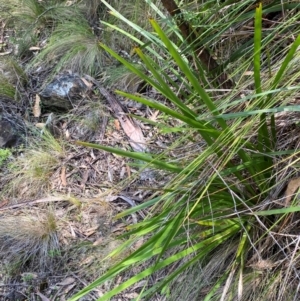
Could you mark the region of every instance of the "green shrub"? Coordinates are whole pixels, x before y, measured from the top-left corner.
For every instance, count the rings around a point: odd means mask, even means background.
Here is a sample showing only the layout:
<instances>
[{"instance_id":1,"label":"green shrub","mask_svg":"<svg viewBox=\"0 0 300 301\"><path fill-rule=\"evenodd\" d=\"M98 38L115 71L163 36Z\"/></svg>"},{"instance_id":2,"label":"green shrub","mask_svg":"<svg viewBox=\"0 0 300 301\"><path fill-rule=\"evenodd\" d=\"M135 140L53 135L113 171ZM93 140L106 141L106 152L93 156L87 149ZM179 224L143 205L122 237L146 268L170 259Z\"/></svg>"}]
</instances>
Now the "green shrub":
<instances>
[{"instance_id":1,"label":"green shrub","mask_svg":"<svg viewBox=\"0 0 300 301\"><path fill-rule=\"evenodd\" d=\"M0 167L2 166L4 162L8 159L11 154L10 150L6 149L4 149L0 148Z\"/></svg>"},{"instance_id":2,"label":"green shrub","mask_svg":"<svg viewBox=\"0 0 300 301\"><path fill-rule=\"evenodd\" d=\"M297 174L298 150L292 145L290 149L282 140L282 132L275 118L275 113L294 113L299 111L298 106L289 105L299 89L297 82L299 71L295 68L300 40L299 29L294 32L296 37L279 59L272 64L264 56L276 30L264 33L262 26L262 6L258 6L255 11L253 41L240 43L235 56L230 56L230 64L236 63L234 77L237 83L227 96L210 83L211 78L189 45L184 41L179 45L169 38L168 33L178 35L178 31L170 21L168 30L164 30L155 19L149 19L154 32L147 31L125 19L103 0L112 13L134 28L147 42L130 35L138 46L135 51L148 73L144 72L101 43L105 50L164 97L168 106L157 101L137 94L117 93L157 110L164 116L160 125L163 131L183 133L179 141L183 150L179 158L173 158L168 152L157 154L136 153L96 144L81 142L77 143L143 161L167 174L172 174L171 180L162 187L156 187L161 192L151 199L118 215L120 218L146 208L152 213L144 220L130 226L126 243L113 252L112 256L128 248L141 239L145 242L127 257L70 299L75 301L99 286L133 269L138 271L104 294L99 300L107 300L144 280L144 286L138 299L151 299L155 294L164 295L171 300L267 300L294 300L298 293L298 273L294 264L299 255L297 234L292 231L300 226L297 219L291 224L292 214L300 210L299 201L296 197L286 204L280 193L287 180ZM240 18L239 9L245 9L242 3L240 7L233 6L237 16L233 23L224 14L214 26L208 26L205 32L199 36L199 40L206 38L206 46L212 45L215 40L209 39L210 34L216 39ZM204 18L212 18L233 1L226 1L217 12L218 6L209 6ZM293 16L293 21L286 19L284 24L277 27L278 34L297 19ZM243 78L243 74L250 71L252 77L247 82ZM168 120L175 120L179 126L175 127ZM147 1L156 12L157 8L151 1ZM246 86L249 94L243 95ZM189 287L190 281L197 284ZM172 147L176 150L177 140Z\"/></svg>"}]
</instances>

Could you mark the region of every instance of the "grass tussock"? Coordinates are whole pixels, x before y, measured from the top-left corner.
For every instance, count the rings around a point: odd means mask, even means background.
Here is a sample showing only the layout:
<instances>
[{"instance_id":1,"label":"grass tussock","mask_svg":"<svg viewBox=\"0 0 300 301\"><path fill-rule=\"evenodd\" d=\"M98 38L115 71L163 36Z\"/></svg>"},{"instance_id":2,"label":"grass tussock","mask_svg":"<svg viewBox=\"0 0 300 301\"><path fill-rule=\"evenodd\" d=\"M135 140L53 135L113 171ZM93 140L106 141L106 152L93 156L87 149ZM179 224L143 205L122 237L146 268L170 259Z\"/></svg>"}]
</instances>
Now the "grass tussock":
<instances>
[{"instance_id":1,"label":"grass tussock","mask_svg":"<svg viewBox=\"0 0 300 301\"><path fill-rule=\"evenodd\" d=\"M28 79L24 71L14 58L6 58L0 57L0 96L4 98L4 99L8 99L14 101L19 101L21 96L20 93L20 88L24 87L28 81Z\"/></svg>"},{"instance_id":2,"label":"grass tussock","mask_svg":"<svg viewBox=\"0 0 300 301\"><path fill-rule=\"evenodd\" d=\"M122 57L107 45L100 44L106 51L167 99L164 103L135 94L121 91L117 93L159 111L165 118L164 131L177 130L167 122L168 118L182 122L182 146L189 146L191 142L202 145L202 150L194 156L182 153L182 160L176 160L165 154L138 154L91 143L79 143L82 145L145 161L154 167L172 173L174 177L161 189L161 194L138 206L118 215L119 219L138 210L151 207L153 214L129 229L130 242L124 243L124 248L142 236L146 241L141 247L73 297L72 301L78 300L88 292L118 275L128 272L137 264L145 263L145 268L102 296L102 300L108 300L143 280L147 281L146 288L139 294L140 299L165 298L171 300L209 300L297 300L299 296L299 279L298 266L299 242L294 229L299 229L299 202L296 191L291 192L292 198L285 198L282 191L289 180L298 176L299 145L282 143L281 135L290 129L279 127L278 112L287 119L298 112L298 108L290 106L299 91L298 80L300 70L296 67L291 71L291 67L297 59L300 42L300 33L293 23L300 18L296 9L288 12L292 20L286 18L279 7L280 1L274 1L269 7L281 21L277 27L275 22L270 30L266 21L273 23L273 15L267 15L261 4L249 12L245 2L229 7L213 2L199 7L197 14L207 24L215 25L199 28L194 12L186 12L185 17L199 34L199 44L210 49L215 49L224 37L220 33L229 33L227 26L240 26L246 20L252 25L253 40L240 39L234 44L226 43L223 68L228 71L234 66L232 89L224 91L205 74L204 58L195 52L194 41L178 46L156 18L150 20L154 32L144 36L155 45L135 49L137 55L148 72L142 72L129 60ZM283 34L291 27L295 28L297 37L286 46L287 38L278 42L273 33ZM276 45L277 52L272 52L276 59L268 57L268 49ZM136 27L132 23L119 16L128 26ZM159 47L164 53L164 60L160 56ZM229 15L236 16L230 23ZM245 72L253 77L244 77ZM188 59L193 56L193 63Z\"/></svg>"},{"instance_id":3,"label":"grass tussock","mask_svg":"<svg viewBox=\"0 0 300 301\"><path fill-rule=\"evenodd\" d=\"M0 76L0 96L7 99L14 100L16 95L16 91L15 86L12 85L8 80L8 79L1 75Z\"/></svg>"},{"instance_id":4,"label":"grass tussock","mask_svg":"<svg viewBox=\"0 0 300 301\"><path fill-rule=\"evenodd\" d=\"M8 184L4 188L4 193L13 196L18 199L29 197L34 197L46 194L51 190L51 178L61 163L61 160L65 157L65 152L63 144L54 138L49 132L45 131L40 140L35 142L27 149L25 149L24 153L13 161L8 165L9 173L7 177Z\"/></svg>"},{"instance_id":5,"label":"grass tussock","mask_svg":"<svg viewBox=\"0 0 300 301\"><path fill-rule=\"evenodd\" d=\"M143 82L140 77L130 71L122 65L118 66L115 66L111 68L107 68L105 72L104 79L104 84L114 89L120 89L120 90L132 93L137 92L138 88ZM138 68L143 69L141 65L136 64L137 69Z\"/></svg>"},{"instance_id":6,"label":"grass tussock","mask_svg":"<svg viewBox=\"0 0 300 301\"><path fill-rule=\"evenodd\" d=\"M47 39L55 27L60 23L73 17L73 10L65 5L64 1L51 0L49 1L25 0L17 0L13 8L12 15L7 19L8 26L12 26L15 28L16 34L12 37L10 41L14 49L14 54L20 58L25 59L32 58L33 53L30 49L33 47L38 47L41 40L45 43L45 39Z\"/></svg>"},{"instance_id":7,"label":"grass tussock","mask_svg":"<svg viewBox=\"0 0 300 301\"><path fill-rule=\"evenodd\" d=\"M129 38L124 37L116 30L107 27L100 22L105 19L109 19L117 25L122 26L120 20L111 14L108 14L104 5L98 0L83 1L75 2L71 4L64 1L48 1L26 0L19 3L15 8L15 12L12 18L19 29L14 40L15 50L19 57L25 57L34 58L29 66L40 66L42 63L45 68L53 69L53 73L57 73L62 70L71 70L81 74L85 73L94 76L103 71L103 67L112 63L112 59L103 51L99 45L100 41L107 43L114 49L121 49L125 50L129 53L133 46ZM136 0L134 20L140 24L149 27L147 20L147 4ZM116 1L117 7L127 16L133 17L132 10L132 3ZM34 57L30 47L41 47L41 51ZM134 31L123 23L124 29L131 36Z\"/></svg>"},{"instance_id":8,"label":"grass tussock","mask_svg":"<svg viewBox=\"0 0 300 301\"><path fill-rule=\"evenodd\" d=\"M55 66L55 73L63 69L68 69L81 74L85 73L87 74L94 75L100 72L105 56L99 46L98 38L94 35L92 30L87 21L79 16L79 20L65 23L57 26L50 38L46 48L37 56L33 62L33 64L40 64L42 61L46 67L50 67Z\"/></svg>"},{"instance_id":9,"label":"grass tussock","mask_svg":"<svg viewBox=\"0 0 300 301\"><path fill-rule=\"evenodd\" d=\"M2 76L8 80L11 84L17 87L19 84L24 85L28 82L28 79L26 74L23 69L15 59L11 57L0 57L0 70L1 76Z\"/></svg>"},{"instance_id":10,"label":"grass tussock","mask_svg":"<svg viewBox=\"0 0 300 301\"><path fill-rule=\"evenodd\" d=\"M59 254L60 246L57 234L57 222L54 212L50 211L46 212L27 211L22 213L17 216L13 215L2 215L0 221L0 256L5 266L9 270L13 267L21 269L27 265L36 270L43 270L51 268L49 265L55 254Z\"/></svg>"},{"instance_id":11,"label":"grass tussock","mask_svg":"<svg viewBox=\"0 0 300 301\"><path fill-rule=\"evenodd\" d=\"M16 25L18 29L22 29L26 28L27 31L36 31L36 34L40 35L49 33L56 25L65 21L76 17L76 11L73 5L70 6L69 7L65 1L53 0L46 1L30 0L20 0L14 8L14 12L12 18ZM41 32L41 30L45 30L45 32Z\"/></svg>"}]
</instances>

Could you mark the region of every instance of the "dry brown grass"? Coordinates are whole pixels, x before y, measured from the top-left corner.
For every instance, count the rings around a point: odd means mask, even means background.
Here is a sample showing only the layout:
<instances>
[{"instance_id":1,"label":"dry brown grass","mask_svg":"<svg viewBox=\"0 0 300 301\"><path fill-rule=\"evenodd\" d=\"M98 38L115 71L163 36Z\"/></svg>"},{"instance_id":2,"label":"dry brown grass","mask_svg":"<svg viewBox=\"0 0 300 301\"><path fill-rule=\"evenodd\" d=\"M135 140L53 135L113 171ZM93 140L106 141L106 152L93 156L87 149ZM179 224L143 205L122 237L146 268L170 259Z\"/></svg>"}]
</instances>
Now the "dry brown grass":
<instances>
[{"instance_id":1,"label":"dry brown grass","mask_svg":"<svg viewBox=\"0 0 300 301\"><path fill-rule=\"evenodd\" d=\"M9 172L6 177L7 184L4 189L4 194L19 199L39 196L49 192L51 187L51 177L60 165L65 155L64 147L62 143L57 140L48 132L44 130L44 134L33 143L30 148L13 160L8 166Z\"/></svg>"},{"instance_id":2,"label":"dry brown grass","mask_svg":"<svg viewBox=\"0 0 300 301\"><path fill-rule=\"evenodd\" d=\"M53 258L52 254L57 254L60 249L60 245L57 233L57 219L54 212L50 210L24 210L24 211L16 215L12 212L4 214L3 213L0 219L0 256L7 269L11 272L15 272L16 268L21 269L27 266L39 270L51 269L50 264Z\"/></svg>"}]
</instances>

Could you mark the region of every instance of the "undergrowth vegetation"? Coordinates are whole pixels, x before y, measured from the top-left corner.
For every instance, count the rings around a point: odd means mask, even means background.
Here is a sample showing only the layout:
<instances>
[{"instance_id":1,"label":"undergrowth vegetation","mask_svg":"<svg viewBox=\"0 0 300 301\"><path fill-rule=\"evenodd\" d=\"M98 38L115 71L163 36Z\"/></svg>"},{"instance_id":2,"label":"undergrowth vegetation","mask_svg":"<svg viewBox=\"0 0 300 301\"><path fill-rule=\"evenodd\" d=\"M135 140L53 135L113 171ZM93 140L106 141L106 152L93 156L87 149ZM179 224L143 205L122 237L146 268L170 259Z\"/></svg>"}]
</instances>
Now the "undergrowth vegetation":
<instances>
[{"instance_id":1,"label":"undergrowth vegetation","mask_svg":"<svg viewBox=\"0 0 300 301\"><path fill-rule=\"evenodd\" d=\"M57 225L55 215L49 210L44 210L44 212L38 211L40 212L26 212L17 218L13 216L2 217L0 223L1 260L3 261L5 267L10 274L18 273L21 267L34 265L38 264L40 270L44 271L47 269L51 269L51 263L55 260L55 256L51 255L60 253L60 246L57 234Z\"/></svg>"},{"instance_id":2,"label":"undergrowth vegetation","mask_svg":"<svg viewBox=\"0 0 300 301\"><path fill-rule=\"evenodd\" d=\"M214 5L209 1L203 14L186 11L191 23L198 18L203 22L215 26L197 29L200 25L194 24L199 38L191 45L184 42L179 46L173 42L155 19L149 19L154 32L144 32L144 37L148 39L150 46L144 48L136 47L134 51L151 75L142 72L103 43L100 45L111 55L167 98L171 105L166 106L153 99L145 98L141 95L125 93L121 91L117 93L148 106L182 122L180 130L185 136L185 145L205 140L206 144L198 155L188 160L161 160L161 155L137 154L90 143L77 142L81 145L101 149L145 161L151 166L175 173L173 179L162 188L160 196L117 216L121 217L148 207L152 207L153 215L135 225L129 227L128 240L122 248L126 248L142 237L147 237L146 242L128 257L70 300L77 300L89 291L128 269L146 262L146 268L104 295L100 300L108 300L115 295L146 278L147 282L139 297L152 299L158 292L174 300L205 300L295 300L299 295L297 261L299 240L294 229L300 227L294 215L299 209L297 197L289 197L291 190L282 195L283 184L298 174L293 167L299 156L296 146L283 144L279 124L275 117L284 112L287 119L300 109L293 104L299 88L297 81L299 70L291 70L298 60L299 32L292 24L299 16L292 9L278 26L273 26L269 32L263 28L263 13L278 12L278 4L269 5L263 12L261 3L248 13L249 6L235 5L231 7ZM215 100L219 87L212 87L205 67L196 55L190 62L190 55L197 54L198 42L204 47L216 44L229 29L249 20L253 16L254 38L237 41L236 46L222 42L224 51L228 57L219 72L234 70L232 92ZM293 28L293 38L284 44L273 39L275 33L282 37L289 32ZM252 75L246 82L243 78L246 74ZM176 131L166 124L165 129ZM170 1L163 1L167 9ZM235 17L232 22L228 14ZM291 8L296 8L296 4L291 4ZM192 286L186 284L194 281ZM111 9L108 3L103 1Z\"/></svg>"},{"instance_id":3,"label":"undergrowth vegetation","mask_svg":"<svg viewBox=\"0 0 300 301\"><path fill-rule=\"evenodd\" d=\"M36 138L35 142L31 144L30 150L24 153L24 155L19 157L8 164L9 173L6 179L8 183L4 190L5 194L16 197L20 195L23 197L42 196L48 193L51 189L51 178L55 171L62 163L62 161L65 157L64 147L62 143L56 140L49 132L45 130L42 138Z\"/></svg>"},{"instance_id":4,"label":"undergrowth vegetation","mask_svg":"<svg viewBox=\"0 0 300 301\"><path fill-rule=\"evenodd\" d=\"M299 186L299 90L300 4L296 1L261 1L255 6L252 1L172 1L108 1L104 0L76 1L45 1L27 0L14 3L10 8L16 31L13 43L16 57L27 64L25 68L29 73L40 66L52 76L63 69L102 78L103 82L115 88L119 96L142 104L157 113L155 121L131 114L131 117L159 128L160 133L176 133L177 139L165 150L155 152L139 153L101 144L77 141L77 145L100 150L144 162L143 169L158 169L167 181L153 188L153 196L140 204L118 214L117 220L146 210L148 215L126 228L127 232L121 236L125 242L120 246L117 242L110 254L111 263L97 280L94 271L91 283L71 297L70 301L78 300L99 287L109 287L98 300L113 300L131 287L138 287L139 295L133 300L299 300ZM42 138L16 160L8 165L9 172L5 195L41 196L51 191L51 178L67 157L64 142L58 140L45 131ZM13 256L9 260L22 264L36 258L44 258L60 249L57 236L58 226L54 215L50 210L33 221L23 215L17 222L12 217L0 221L0 247ZM16 83L3 73L0 77L0 95L15 100L22 88L16 89ZM131 83L143 84L151 93L146 94L130 88ZM15 78L28 81L19 68L15 67ZM88 120L83 113L82 117L97 127L99 119Z\"/></svg>"}]
</instances>

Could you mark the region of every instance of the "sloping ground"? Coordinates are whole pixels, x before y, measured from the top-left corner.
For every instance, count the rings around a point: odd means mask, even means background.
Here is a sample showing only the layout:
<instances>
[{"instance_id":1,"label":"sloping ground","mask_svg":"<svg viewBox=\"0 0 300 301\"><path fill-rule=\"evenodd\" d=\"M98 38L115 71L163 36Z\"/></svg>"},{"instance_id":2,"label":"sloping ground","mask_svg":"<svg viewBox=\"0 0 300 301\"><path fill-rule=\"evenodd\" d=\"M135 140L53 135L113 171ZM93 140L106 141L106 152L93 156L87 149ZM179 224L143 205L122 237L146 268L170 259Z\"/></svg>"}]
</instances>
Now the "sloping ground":
<instances>
[{"instance_id":1,"label":"sloping ground","mask_svg":"<svg viewBox=\"0 0 300 301\"><path fill-rule=\"evenodd\" d=\"M120 258L105 258L124 241L118 236L124 233L128 224L136 223L148 213L144 212L121 220L113 220L113 216L129 207L144 201L152 194L150 187L160 187L160 175L153 176L151 172L144 173L142 179L139 172L140 166L131 166L129 160L107 153L78 146L73 141L81 140L130 149L130 142L117 118L111 113L112 109L107 102L99 93L96 86L90 87L88 93L80 96L77 103L66 113L43 107L43 103L39 104L39 94L45 85L49 71L41 64L26 74L26 83L20 83L19 73L15 83L10 75L5 74L17 90L19 102L15 102L14 97L1 98L2 113L8 113L9 119L16 115L23 120L23 146L11 150L11 154L1 167L0 240L0 300L64 300L98 277L111 265L117 262ZM161 138L152 126L137 124L150 139L146 140L148 147L155 141L160 151L168 145L167 135ZM7 36L11 35L3 29L2 36L6 44L2 49L4 57L3 67L8 55L15 50ZM95 300L115 284L107 283L81 300ZM131 110L141 116L149 117L156 121L157 113L133 105ZM122 296L124 300L131 300L141 288L137 287L128 291ZM139 246L131 246L133 250ZM29 50L35 52L38 48Z\"/></svg>"},{"instance_id":2,"label":"sloping ground","mask_svg":"<svg viewBox=\"0 0 300 301\"><path fill-rule=\"evenodd\" d=\"M147 151L167 157L174 162L185 160L187 156L194 157L202 151L203 142L192 141L183 146L175 142L181 135L174 133L162 134L159 129L160 117L174 127L179 126L178 121L168 120L157 111L116 96L110 91L115 88L131 92L137 92L171 106L169 102L152 88L143 85L141 80L114 63L93 77L80 75L70 69L80 63L80 56L76 57L64 72L58 72L56 76L65 78L69 76L81 79L87 88L65 97L49 96L44 89L53 79L58 50L68 53L62 44L48 53L44 62L38 60L28 69L27 64L42 50L48 38L42 31L37 42L20 55L23 63L11 61L7 69L7 57L12 55L20 45L12 43L10 37L15 35L2 21L2 63L3 77L1 95L1 112L9 120L8 125L15 124L13 117L20 121L20 126L12 134L22 133L23 141L11 139L10 143L19 143L0 167L2 176L0 182L1 193L0 212L0 296L5 300L64 300L103 274L107 268L123 258L115 256L107 258L108 254L117 249L127 238L119 235L126 233L128 226L144 219L148 212L144 209L123 219L113 219L116 215L153 197L171 177L166 173L154 171L139 162L101 151L81 146L76 141L93 142L126 150ZM276 115L280 133L279 143L284 150L286 145L298 148L297 124L298 114L282 114ZM204 298L212 283L203 281L196 290L194 279L199 272L195 267L186 279L192 284L182 292L177 292L178 300L184 300L185 295ZM117 278L115 283L107 282L80 300L96 300L113 287L139 272L143 268L139 266ZM141 281L113 300L130 300L138 296L146 282ZM228 245L224 247L217 263L220 270L233 254L236 246L232 243L232 251ZM274 267L272 261L258 260L253 255L251 268L268 271ZM296 178L286 194L294 194L300 181ZM163 270L150 280L150 285L166 276ZM143 241L139 241L126 252L134 252ZM70 28L66 26L53 34L67 33ZM211 274L213 269L209 264L203 273ZM140 117L139 121L131 119L129 112ZM94 36L90 35L88 40L92 49ZM295 235L291 228L286 228L289 236ZM178 278L173 287L182 285ZM93 30L97 34L98 24L94 24ZM275 262L277 268L283 262ZM294 219L292 225L299 227ZM166 298L158 295L157 300ZM254 89L248 83L247 89ZM293 104L299 104L296 97ZM271 249L278 250L270 243ZM218 97L221 102L224 94ZM42 27L34 30L40 32ZM197 277L198 282L203 278Z\"/></svg>"},{"instance_id":3,"label":"sloping ground","mask_svg":"<svg viewBox=\"0 0 300 301\"><path fill-rule=\"evenodd\" d=\"M37 295L44 296L53 300L63 300L97 277L113 263L117 262L119 258L103 259L112 251L123 242L118 236L126 231L126 225L134 223L145 216L146 212L120 220L113 220L114 216L125 209L145 201L152 193L153 184L159 189L161 176L148 169L140 173L141 166L131 166L131 161L102 151L84 148L75 144L77 139L130 149L130 141L117 118L112 115L110 105L97 93L97 87L91 87L88 95L84 95L70 112L51 112L51 108L40 108L40 116L32 116L35 106L16 104L16 107L29 112L29 120L25 120L26 136L23 140L23 146L11 150L11 154L2 166L0 218L1 264L1 297L10 300L35 300ZM167 139L159 136L151 126L136 124L136 129L142 126L146 137L154 137L147 140L147 148L152 144L151 140L166 147ZM1 107L6 107L6 111L10 110L10 116L17 113L11 105L3 102ZM147 117L154 112L132 108ZM101 297L101 289L100 289L85 300L93 300L94 296ZM29 90L25 88L21 93L21 98L25 98ZM51 123L46 123L50 116ZM35 101L37 93L32 96ZM29 76L29 87L32 80Z\"/></svg>"},{"instance_id":4,"label":"sloping ground","mask_svg":"<svg viewBox=\"0 0 300 301\"><path fill-rule=\"evenodd\" d=\"M1 102L1 113L8 121L8 128L12 127L14 135L21 138L12 140L11 151L1 164L0 241L0 300L64 300L98 277L121 258L105 258L124 241L119 236L126 232L126 226L137 222L146 216L147 212L141 212L122 219L114 220L116 214L147 200L153 193L153 186L157 189L166 182L166 177L136 162L102 151L90 149L76 144L76 140L99 143L128 150L136 146L138 151L150 150L156 153L164 151L176 137L174 134L161 134L153 125L131 120L122 123L126 113L130 112L156 122L159 117L157 112L133 102L126 102L120 97L114 99L119 106L117 111L108 100L99 91L94 78L82 79L87 88L83 91L75 91L76 95L69 93L65 97L45 96L45 90L53 78L48 78L49 69L45 69L42 63L25 74L26 64L22 66L12 59L8 60L15 47L9 39L11 32L7 28L2 35L6 45L3 49L2 65L3 77L14 91L11 95L2 91ZM134 84L130 75L121 70L121 74L110 86L131 90L139 88L140 80ZM108 283L87 296L84 300L96 300L114 284ZM54 79L62 79L61 85L66 87L68 78L79 78L76 73L70 71L58 74ZM137 287L125 293L124 300L129 300L141 289ZM143 92L158 98L154 91L148 89ZM15 128L14 117L20 124L20 128ZM106 90L111 97L115 97L111 90ZM138 144L131 144L138 138ZM139 246L131 246L133 250ZM103 85L102 75L100 79Z\"/></svg>"}]
</instances>

